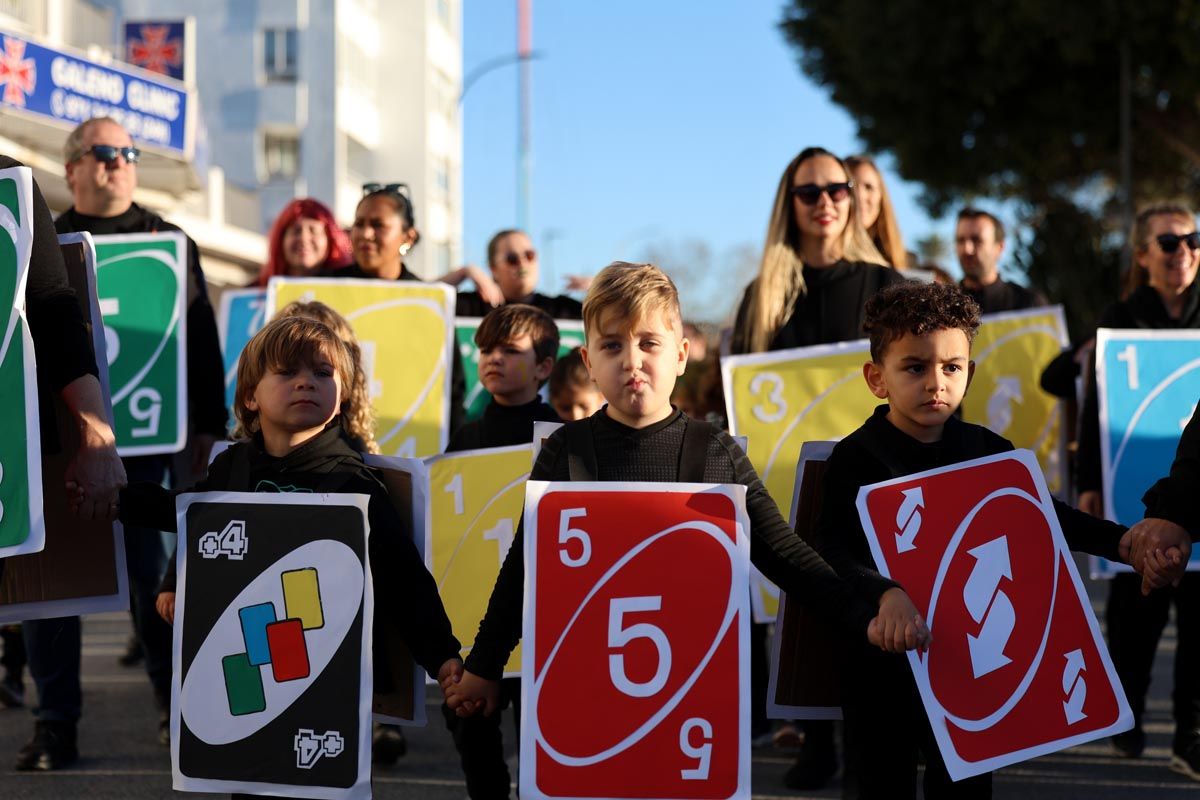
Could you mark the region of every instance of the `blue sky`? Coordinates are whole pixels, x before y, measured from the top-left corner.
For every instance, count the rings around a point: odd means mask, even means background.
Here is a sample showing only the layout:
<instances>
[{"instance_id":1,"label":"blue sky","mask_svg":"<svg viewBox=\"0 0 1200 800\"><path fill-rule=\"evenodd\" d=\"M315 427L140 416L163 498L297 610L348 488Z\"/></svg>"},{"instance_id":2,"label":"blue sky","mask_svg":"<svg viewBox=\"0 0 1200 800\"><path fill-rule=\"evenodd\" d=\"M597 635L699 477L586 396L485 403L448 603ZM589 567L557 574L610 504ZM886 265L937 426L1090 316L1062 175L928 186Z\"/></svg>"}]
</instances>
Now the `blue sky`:
<instances>
[{"instance_id":1,"label":"blue sky","mask_svg":"<svg viewBox=\"0 0 1200 800\"><path fill-rule=\"evenodd\" d=\"M704 241L713 253L712 285L721 297L735 297L741 287L723 261L739 245L761 246L775 186L786 163L804 146L820 145L846 155L860 150L851 118L801 73L777 28L782 0L751 0L735 3L611 0L602 3L534 0L533 42L544 58L533 63L533 168L531 234L542 256L542 290L557 294L564 273L590 273L614 259L641 259L650 247ZM468 91L463 104L465 257L483 265L487 238L516 221L517 67L507 66L485 76ZM515 49L516 0L464 0L464 71ZM920 187L902 182L884 158L884 171L908 246L933 231L951 237L952 220L931 220L914 200Z\"/></svg>"}]
</instances>

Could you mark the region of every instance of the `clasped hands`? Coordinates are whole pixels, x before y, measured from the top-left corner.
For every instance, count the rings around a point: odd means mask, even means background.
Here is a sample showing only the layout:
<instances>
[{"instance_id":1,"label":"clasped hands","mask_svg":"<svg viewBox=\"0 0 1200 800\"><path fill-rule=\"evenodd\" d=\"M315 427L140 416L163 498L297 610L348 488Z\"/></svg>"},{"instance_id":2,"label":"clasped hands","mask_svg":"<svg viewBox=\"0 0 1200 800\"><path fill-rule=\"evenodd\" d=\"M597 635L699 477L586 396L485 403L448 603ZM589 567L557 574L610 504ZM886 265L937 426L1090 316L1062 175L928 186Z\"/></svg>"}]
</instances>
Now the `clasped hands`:
<instances>
[{"instance_id":1,"label":"clasped hands","mask_svg":"<svg viewBox=\"0 0 1200 800\"><path fill-rule=\"evenodd\" d=\"M1178 584L1184 573L1191 553L1192 541L1189 532L1181 526L1165 519L1147 518L1131 527L1121 538L1119 546L1121 558L1142 575L1142 593L1148 594L1155 589Z\"/></svg>"}]
</instances>

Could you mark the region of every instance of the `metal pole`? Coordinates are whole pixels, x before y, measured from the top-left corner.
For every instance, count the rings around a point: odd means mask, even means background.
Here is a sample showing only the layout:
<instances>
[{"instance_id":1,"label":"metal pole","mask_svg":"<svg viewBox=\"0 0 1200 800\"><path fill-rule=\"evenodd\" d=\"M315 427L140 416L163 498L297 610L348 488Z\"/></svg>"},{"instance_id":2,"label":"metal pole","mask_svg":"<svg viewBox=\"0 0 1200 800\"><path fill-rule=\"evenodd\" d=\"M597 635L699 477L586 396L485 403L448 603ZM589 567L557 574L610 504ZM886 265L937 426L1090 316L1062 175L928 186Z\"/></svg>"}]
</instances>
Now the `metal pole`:
<instances>
[{"instance_id":1,"label":"metal pole","mask_svg":"<svg viewBox=\"0 0 1200 800\"><path fill-rule=\"evenodd\" d=\"M531 151L531 121L530 117L531 101L531 76L530 57L532 53L532 0L518 0L518 55L519 61L518 108L517 201L517 227L522 230L530 231L531 181L532 164Z\"/></svg>"}]
</instances>

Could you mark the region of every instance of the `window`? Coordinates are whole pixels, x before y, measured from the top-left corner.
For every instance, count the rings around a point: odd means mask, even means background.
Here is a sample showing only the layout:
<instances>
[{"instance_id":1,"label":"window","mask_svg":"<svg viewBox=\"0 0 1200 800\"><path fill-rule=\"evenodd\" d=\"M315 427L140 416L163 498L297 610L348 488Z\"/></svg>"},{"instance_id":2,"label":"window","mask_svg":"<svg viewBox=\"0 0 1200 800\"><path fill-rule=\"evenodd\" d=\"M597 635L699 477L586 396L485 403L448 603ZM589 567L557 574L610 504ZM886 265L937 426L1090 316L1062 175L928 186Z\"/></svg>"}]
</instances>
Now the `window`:
<instances>
[{"instance_id":1,"label":"window","mask_svg":"<svg viewBox=\"0 0 1200 800\"><path fill-rule=\"evenodd\" d=\"M283 178L288 179L296 177L299 172L299 140L297 135L293 133L267 132L263 136L263 162L267 178L272 179Z\"/></svg>"},{"instance_id":2,"label":"window","mask_svg":"<svg viewBox=\"0 0 1200 800\"><path fill-rule=\"evenodd\" d=\"M445 197L449 194L451 177L450 176L450 167L448 159L440 158L434 160L434 165L433 184L436 194L441 197Z\"/></svg>"},{"instance_id":3,"label":"window","mask_svg":"<svg viewBox=\"0 0 1200 800\"><path fill-rule=\"evenodd\" d=\"M297 65L298 59L298 34L296 29L264 29L264 71L268 80L285 81L293 81L297 79L298 73Z\"/></svg>"}]
</instances>

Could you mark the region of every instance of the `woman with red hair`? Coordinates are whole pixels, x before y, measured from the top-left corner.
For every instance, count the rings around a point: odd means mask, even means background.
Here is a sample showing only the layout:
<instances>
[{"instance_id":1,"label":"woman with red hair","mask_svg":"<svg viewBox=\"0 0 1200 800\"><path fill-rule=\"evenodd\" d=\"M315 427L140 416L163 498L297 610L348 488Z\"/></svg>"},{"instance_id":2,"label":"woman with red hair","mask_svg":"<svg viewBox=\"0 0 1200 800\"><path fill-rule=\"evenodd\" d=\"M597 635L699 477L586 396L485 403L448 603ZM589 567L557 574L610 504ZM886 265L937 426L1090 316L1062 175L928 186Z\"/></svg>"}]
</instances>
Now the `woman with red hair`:
<instances>
[{"instance_id":1,"label":"woman with red hair","mask_svg":"<svg viewBox=\"0 0 1200 800\"><path fill-rule=\"evenodd\" d=\"M267 262L255 282L256 286L265 286L270 278L276 275L302 277L316 276L323 271L343 268L352 262L352 250L348 236L337 224L331 211L323 204L311 197L291 201L280 213L272 225L268 238L269 248Z\"/></svg>"}]
</instances>

